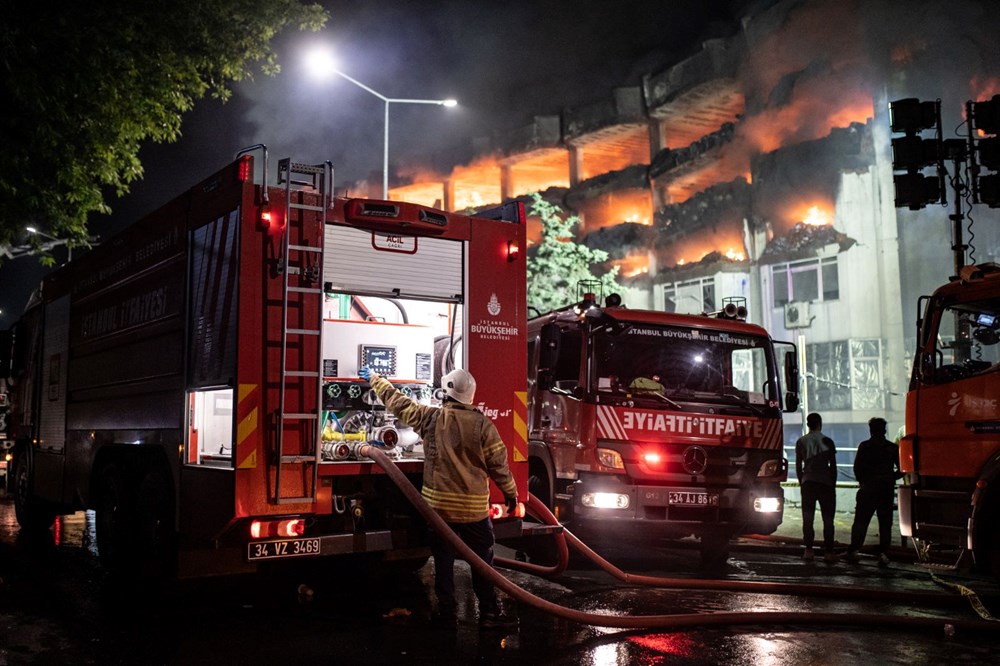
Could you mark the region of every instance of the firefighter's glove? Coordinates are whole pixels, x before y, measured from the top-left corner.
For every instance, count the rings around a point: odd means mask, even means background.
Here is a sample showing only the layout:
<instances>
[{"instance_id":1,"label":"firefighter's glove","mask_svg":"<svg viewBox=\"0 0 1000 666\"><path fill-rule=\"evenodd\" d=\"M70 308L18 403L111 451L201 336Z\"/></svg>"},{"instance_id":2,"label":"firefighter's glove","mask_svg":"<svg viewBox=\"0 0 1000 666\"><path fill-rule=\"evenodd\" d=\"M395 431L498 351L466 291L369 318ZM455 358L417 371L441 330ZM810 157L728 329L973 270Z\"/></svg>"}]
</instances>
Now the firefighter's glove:
<instances>
[{"instance_id":1,"label":"firefighter's glove","mask_svg":"<svg viewBox=\"0 0 1000 666\"><path fill-rule=\"evenodd\" d=\"M516 514L518 503L518 499L515 495L515 497L507 497L506 502L507 512L508 516L515 516Z\"/></svg>"},{"instance_id":2,"label":"firefighter's glove","mask_svg":"<svg viewBox=\"0 0 1000 666\"><path fill-rule=\"evenodd\" d=\"M358 376L367 381L371 381L371 379L374 373L369 367L365 366L358 371Z\"/></svg>"}]
</instances>

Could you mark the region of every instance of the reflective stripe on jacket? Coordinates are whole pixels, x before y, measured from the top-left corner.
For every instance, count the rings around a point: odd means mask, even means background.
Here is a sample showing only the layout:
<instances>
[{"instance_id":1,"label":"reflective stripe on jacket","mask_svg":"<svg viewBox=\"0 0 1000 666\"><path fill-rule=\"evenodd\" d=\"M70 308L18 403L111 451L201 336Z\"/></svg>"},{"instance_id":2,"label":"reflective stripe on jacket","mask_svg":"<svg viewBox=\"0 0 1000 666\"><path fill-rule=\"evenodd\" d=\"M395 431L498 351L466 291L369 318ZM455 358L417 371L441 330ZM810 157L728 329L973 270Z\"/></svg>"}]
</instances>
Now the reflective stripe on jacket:
<instances>
[{"instance_id":1,"label":"reflective stripe on jacket","mask_svg":"<svg viewBox=\"0 0 1000 666\"><path fill-rule=\"evenodd\" d=\"M386 379L373 373L370 382L374 391L386 406L399 420L413 428L423 439L425 457L422 496L447 522L466 523L479 521L489 516L489 479L493 479L505 497L517 497L516 485L507 463L507 450L493 422L475 407L449 401L441 408L423 405L403 395Z\"/></svg>"}]
</instances>

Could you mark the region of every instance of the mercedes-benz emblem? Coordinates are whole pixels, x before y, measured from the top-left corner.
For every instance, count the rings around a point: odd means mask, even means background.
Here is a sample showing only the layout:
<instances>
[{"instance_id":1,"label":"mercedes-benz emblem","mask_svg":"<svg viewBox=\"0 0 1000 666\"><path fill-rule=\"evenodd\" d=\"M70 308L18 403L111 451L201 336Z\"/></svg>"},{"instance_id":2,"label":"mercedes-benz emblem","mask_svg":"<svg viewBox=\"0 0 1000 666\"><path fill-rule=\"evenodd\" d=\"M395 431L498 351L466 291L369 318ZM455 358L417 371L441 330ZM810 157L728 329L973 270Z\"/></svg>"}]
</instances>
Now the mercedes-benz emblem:
<instances>
[{"instance_id":1,"label":"mercedes-benz emblem","mask_svg":"<svg viewBox=\"0 0 1000 666\"><path fill-rule=\"evenodd\" d=\"M699 446L690 446L683 452L683 467L686 472L693 475L701 474L707 469L708 458L706 450Z\"/></svg>"}]
</instances>

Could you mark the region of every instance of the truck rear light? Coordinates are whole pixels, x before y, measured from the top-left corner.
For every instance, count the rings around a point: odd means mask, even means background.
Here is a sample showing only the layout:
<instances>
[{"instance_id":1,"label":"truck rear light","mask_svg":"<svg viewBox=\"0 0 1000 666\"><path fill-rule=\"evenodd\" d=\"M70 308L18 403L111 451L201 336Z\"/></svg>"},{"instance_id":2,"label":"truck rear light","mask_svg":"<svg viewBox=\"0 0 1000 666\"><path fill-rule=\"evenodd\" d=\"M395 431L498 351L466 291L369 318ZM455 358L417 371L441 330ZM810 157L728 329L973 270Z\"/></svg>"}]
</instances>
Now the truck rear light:
<instances>
[{"instance_id":1,"label":"truck rear light","mask_svg":"<svg viewBox=\"0 0 1000 666\"><path fill-rule=\"evenodd\" d=\"M260 222L261 228L271 234L280 234L284 228L284 221L266 206L260 209Z\"/></svg>"},{"instance_id":2,"label":"truck rear light","mask_svg":"<svg viewBox=\"0 0 1000 666\"><path fill-rule=\"evenodd\" d=\"M759 497L754 499L754 511L761 513L776 513L782 511L782 503L781 498L775 497Z\"/></svg>"},{"instance_id":3,"label":"truck rear light","mask_svg":"<svg viewBox=\"0 0 1000 666\"><path fill-rule=\"evenodd\" d=\"M626 468L625 467L620 453L614 450L605 448L597 448L596 453L599 464L607 468L623 470Z\"/></svg>"},{"instance_id":4,"label":"truck rear light","mask_svg":"<svg viewBox=\"0 0 1000 666\"><path fill-rule=\"evenodd\" d=\"M581 495L581 502L583 506L591 508L608 509L625 509L629 507L630 503L630 499L627 494L602 492L596 492L594 493L585 493Z\"/></svg>"},{"instance_id":5,"label":"truck rear light","mask_svg":"<svg viewBox=\"0 0 1000 666\"><path fill-rule=\"evenodd\" d=\"M305 520L297 518L295 519L286 519L270 521L265 521L255 520L250 523L250 534L251 538L256 539L280 537L295 537L302 536L305 531Z\"/></svg>"},{"instance_id":6,"label":"truck rear light","mask_svg":"<svg viewBox=\"0 0 1000 666\"><path fill-rule=\"evenodd\" d=\"M519 255L519 248L517 243L512 241L507 241L507 261L512 262L516 261Z\"/></svg>"}]
</instances>

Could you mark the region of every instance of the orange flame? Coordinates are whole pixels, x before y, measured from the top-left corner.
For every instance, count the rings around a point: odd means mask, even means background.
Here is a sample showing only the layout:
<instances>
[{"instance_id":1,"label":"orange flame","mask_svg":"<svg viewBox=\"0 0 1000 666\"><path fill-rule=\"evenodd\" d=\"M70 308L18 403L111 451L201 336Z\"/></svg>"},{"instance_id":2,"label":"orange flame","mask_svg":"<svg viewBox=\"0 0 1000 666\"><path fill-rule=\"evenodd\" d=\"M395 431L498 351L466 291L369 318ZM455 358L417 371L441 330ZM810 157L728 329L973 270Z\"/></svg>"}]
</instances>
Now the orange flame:
<instances>
[{"instance_id":1,"label":"orange flame","mask_svg":"<svg viewBox=\"0 0 1000 666\"><path fill-rule=\"evenodd\" d=\"M818 204L808 205L804 213L800 209L793 217L804 224L812 226L824 226L832 224L833 218L832 207L828 207L823 204Z\"/></svg>"},{"instance_id":2,"label":"orange flame","mask_svg":"<svg viewBox=\"0 0 1000 666\"><path fill-rule=\"evenodd\" d=\"M648 255L644 253L631 255L622 259L613 261L612 265L619 267L619 272L623 277L630 278L649 273L650 268L650 264Z\"/></svg>"}]
</instances>

